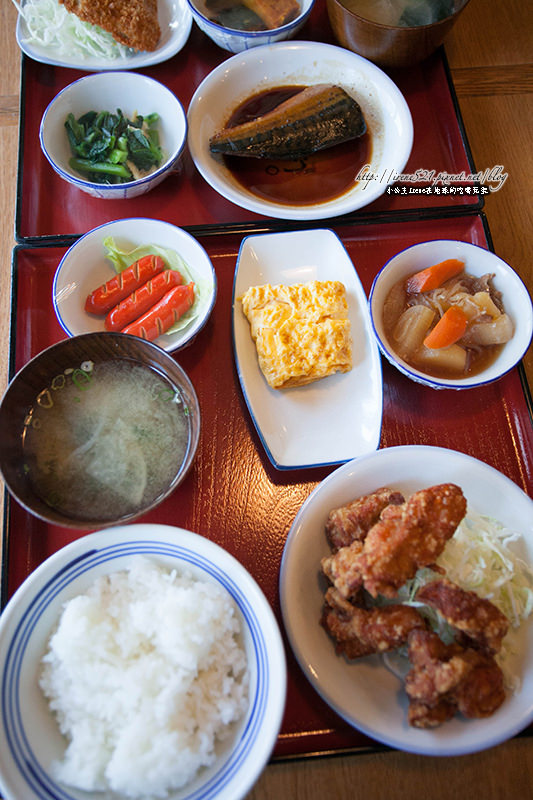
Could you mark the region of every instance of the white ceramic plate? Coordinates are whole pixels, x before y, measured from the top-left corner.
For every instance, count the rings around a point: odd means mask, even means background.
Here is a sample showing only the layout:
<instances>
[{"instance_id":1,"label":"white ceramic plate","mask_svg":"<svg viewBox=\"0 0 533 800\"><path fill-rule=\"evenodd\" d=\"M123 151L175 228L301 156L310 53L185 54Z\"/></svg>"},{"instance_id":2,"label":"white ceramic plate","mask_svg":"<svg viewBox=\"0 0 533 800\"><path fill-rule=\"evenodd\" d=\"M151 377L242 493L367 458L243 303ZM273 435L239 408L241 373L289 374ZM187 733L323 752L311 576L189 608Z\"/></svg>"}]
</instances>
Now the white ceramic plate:
<instances>
[{"instance_id":1,"label":"white ceramic plate","mask_svg":"<svg viewBox=\"0 0 533 800\"><path fill-rule=\"evenodd\" d=\"M403 446L384 449L342 466L324 480L309 497L298 513L288 535L281 566L280 589L283 618L293 650L307 678L328 704L349 723L374 739L397 749L428 755L460 755L491 747L517 734L533 721L533 620L523 624L513 667L522 681L520 691L509 696L495 714L487 719L465 720L458 717L433 730L419 730L408 726L406 697L400 680L384 666L378 655L351 662L335 655L333 642L319 623L323 602L324 587L319 576L321 558L331 553L323 530L329 511L382 486L397 488L405 494L443 482L453 482L461 487L472 510L495 518L524 537L522 555L529 563L533 562L533 502L516 484L488 465L462 453L446 449L422 446Z\"/></svg>"},{"instance_id":2,"label":"white ceramic plate","mask_svg":"<svg viewBox=\"0 0 533 800\"><path fill-rule=\"evenodd\" d=\"M6 800L102 800L102 792L84 792L59 786L50 774L51 763L62 756L66 745L37 683L37 670L47 642L59 617L63 603L86 590L98 576L125 569L131 560L141 555L169 568L188 570L198 577L220 584L232 595L240 616L250 676L250 700L248 713L236 726L232 736L220 747L216 762L182 790L169 793L169 800L239 800L250 790L270 756L280 728L286 698L286 673L285 656L278 625L268 602L256 582L238 561L221 547L197 534L165 525L139 524L106 530L83 537L68 545L49 558L30 575L11 599L0 618L1 717L0 722L0 779Z\"/></svg>"},{"instance_id":3,"label":"white ceramic plate","mask_svg":"<svg viewBox=\"0 0 533 800\"><path fill-rule=\"evenodd\" d=\"M388 76L371 62L346 49L323 43L291 41L256 47L227 59L206 77L195 92L188 109L188 139L189 149L197 168L207 182L224 197L240 207L271 217L304 220L322 219L352 212L370 203L386 191L387 186L404 167L411 151L413 139L413 127L410 112L404 97ZM307 206L290 206L263 200L240 185L225 166L221 157L212 155L209 150L209 137L225 126L232 111L253 94L283 85L311 85L325 82L340 85L360 103L372 136L372 152L368 170L377 176L371 180L362 180L349 191L335 199Z\"/></svg>"},{"instance_id":4,"label":"white ceramic plate","mask_svg":"<svg viewBox=\"0 0 533 800\"><path fill-rule=\"evenodd\" d=\"M52 290L52 301L59 323L69 336L104 331L104 317L87 313L84 308L85 301L89 293L116 274L111 261L106 257L103 242L108 236L112 236L117 246L128 252L141 244L153 244L176 251L186 262L191 279L195 282L198 295L196 315L186 327L173 333L165 334L156 339L155 343L167 352L180 349L191 343L207 321L215 303L217 291L217 280L212 264L205 250L189 233L169 223L149 218L132 218L107 223L94 229L78 239L62 258L55 275Z\"/></svg>"},{"instance_id":5,"label":"white ceramic plate","mask_svg":"<svg viewBox=\"0 0 533 800\"><path fill-rule=\"evenodd\" d=\"M57 53L51 48L31 43L28 39L27 23L19 13L16 29L16 39L21 50L32 59L42 63L91 71L109 70L136 69L163 62L169 59L182 49L188 39L192 25L192 16L186 0L158 0L158 16L161 29L161 38L155 52L139 52L124 58L111 59L96 57L79 58Z\"/></svg>"},{"instance_id":6,"label":"white ceramic plate","mask_svg":"<svg viewBox=\"0 0 533 800\"><path fill-rule=\"evenodd\" d=\"M243 393L255 426L271 462L280 470L340 463L377 449L380 439L382 415L382 382L380 357L371 328L365 294L353 264L340 240L332 230L319 229L249 236L243 240L237 262L233 293L233 332L236 363ZM352 335L354 365L350 372L333 375L305 386L276 391L269 387L259 367L255 345L250 334L250 328L238 298L251 286L265 284L286 284L307 282L313 280L340 280L346 286Z\"/></svg>"}]
</instances>

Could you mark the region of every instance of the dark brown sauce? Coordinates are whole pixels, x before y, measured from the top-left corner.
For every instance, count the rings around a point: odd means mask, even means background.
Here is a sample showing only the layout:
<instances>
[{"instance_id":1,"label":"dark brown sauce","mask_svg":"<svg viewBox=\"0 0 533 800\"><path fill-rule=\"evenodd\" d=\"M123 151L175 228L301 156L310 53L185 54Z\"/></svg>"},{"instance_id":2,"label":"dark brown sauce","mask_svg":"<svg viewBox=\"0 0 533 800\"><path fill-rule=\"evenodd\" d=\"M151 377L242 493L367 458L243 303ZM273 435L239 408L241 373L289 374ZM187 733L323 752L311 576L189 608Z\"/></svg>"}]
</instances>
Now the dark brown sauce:
<instances>
[{"instance_id":1,"label":"dark brown sauce","mask_svg":"<svg viewBox=\"0 0 533 800\"><path fill-rule=\"evenodd\" d=\"M358 138L317 152L297 160L224 156L224 162L236 180L251 193L263 199L285 205L308 205L325 202L341 196L357 184L357 177L363 166L369 163L371 155L371 136L368 132ZM266 90L251 97L235 109L226 126L230 127L249 121L267 113L284 101L302 90L305 86L289 86Z\"/></svg>"}]
</instances>

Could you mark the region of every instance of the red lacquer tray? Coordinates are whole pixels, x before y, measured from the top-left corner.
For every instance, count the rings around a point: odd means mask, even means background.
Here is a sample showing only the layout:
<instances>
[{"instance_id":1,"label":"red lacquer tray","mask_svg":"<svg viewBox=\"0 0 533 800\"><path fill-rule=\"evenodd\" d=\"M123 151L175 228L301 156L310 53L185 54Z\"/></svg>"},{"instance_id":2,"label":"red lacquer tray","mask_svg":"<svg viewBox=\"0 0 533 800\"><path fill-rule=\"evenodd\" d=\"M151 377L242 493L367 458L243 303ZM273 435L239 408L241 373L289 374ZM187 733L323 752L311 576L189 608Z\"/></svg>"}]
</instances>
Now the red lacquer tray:
<instances>
[{"instance_id":1,"label":"red lacquer tray","mask_svg":"<svg viewBox=\"0 0 533 800\"><path fill-rule=\"evenodd\" d=\"M189 348L175 356L196 387L202 411L202 430L198 453L192 472L171 497L142 520L185 527L217 542L238 558L256 578L273 607L282 628L278 591L278 574L286 536L300 506L314 488L333 469L324 468L279 472L271 465L262 448L244 402L234 364L231 335L232 284L241 235L200 237L212 260L219 282L217 301L208 324ZM384 405L381 447L409 444L437 445L462 451L495 467L533 495L533 432L529 391L522 378L521 369L515 368L497 383L472 391L435 391L412 382L383 361ZM41 350L65 337L51 309L52 278L65 246L15 247L13 263L14 282L11 351L11 375ZM490 239L483 214L432 220L361 224L334 228L349 252L367 293L378 269L394 253L417 242L438 238L455 238L490 248ZM287 646L289 677L286 712L274 757L375 748L377 744L346 724L325 705L306 680ZM6 504L3 579L4 602L32 570L55 551L81 534L36 520L12 500Z\"/></svg>"},{"instance_id":2,"label":"red lacquer tray","mask_svg":"<svg viewBox=\"0 0 533 800\"><path fill-rule=\"evenodd\" d=\"M47 105L61 89L86 73L39 63L22 57L21 118L15 235L18 241L26 243L48 237L70 237L79 235L109 220L138 216L158 218L200 233L210 228L223 226L226 231L241 232L251 226L261 227L265 218L235 205L222 197L206 183L196 169L186 148L181 173L170 177L149 194L132 200L104 201L92 198L58 178L39 148L39 124ZM411 176L421 169L455 176L475 173L443 49L419 66L389 73L403 93L410 107L414 123L414 142L412 154L402 174ZM231 55L217 46L193 24L191 36L182 51L168 61L140 71L163 83L173 91L186 109L197 86L212 69ZM412 183L393 187L399 193L386 194L368 206L334 224L371 217L408 214L419 216L439 209L444 213L482 210L483 196L474 192L485 191L487 187L468 184L468 193L458 193L466 187L457 185L457 193L409 194L409 188L419 188L423 185ZM303 40L314 39L334 43L324 0L317 0L313 14L298 37ZM268 220L269 225L285 225Z\"/></svg>"}]
</instances>

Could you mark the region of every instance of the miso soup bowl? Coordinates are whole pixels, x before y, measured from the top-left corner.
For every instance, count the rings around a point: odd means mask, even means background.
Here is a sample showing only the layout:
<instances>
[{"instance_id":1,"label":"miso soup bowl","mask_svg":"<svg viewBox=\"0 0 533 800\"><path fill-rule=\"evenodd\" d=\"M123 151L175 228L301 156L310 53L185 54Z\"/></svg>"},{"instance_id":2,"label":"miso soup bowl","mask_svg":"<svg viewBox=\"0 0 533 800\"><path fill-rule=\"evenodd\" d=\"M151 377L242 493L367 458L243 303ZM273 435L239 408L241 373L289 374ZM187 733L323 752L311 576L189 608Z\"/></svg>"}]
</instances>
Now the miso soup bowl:
<instances>
[{"instance_id":1,"label":"miso soup bowl","mask_svg":"<svg viewBox=\"0 0 533 800\"><path fill-rule=\"evenodd\" d=\"M0 442L0 472L10 493L20 505L33 515L49 523L75 529L96 529L130 522L158 506L183 482L194 461L200 433L200 408L195 390L188 376L172 357L156 345L140 338L118 333L105 332L85 334L66 339L45 349L25 365L10 382L0 405L0 428L3 432ZM188 445L181 461L176 461L175 469L158 495L147 504L119 517L111 516L105 507L95 508L92 516L67 516L48 503L38 494L29 477L24 442L28 426L42 425L47 409L53 405L55 397L73 383L83 391L86 385L81 379L91 370L91 365L115 361L150 368L169 385L153 402L174 402L182 405L188 425Z\"/></svg>"},{"instance_id":2,"label":"miso soup bowl","mask_svg":"<svg viewBox=\"0 0 533 800\"><path fill-rule=\"evenodd\" d=\"M368 0L362 3L357 0L327 0L327 10L332 29L339 44L368 59L381 67L390 68L401 68L421 62L432 54L442 43L467 5L470 0L454 0L452 13L427 25L406 26L398 24L392 17L385 22L378 22L365 16L364 6L368 7ZM374 7L381 4L373 3Z\"/></svg>"},{"instance_id":3,"label":"miso soup bowl","mask_svg":"<svg viewBox=\"0 0 533 800\"><path fill-rule=\"evenodd\" d=\"M381 351L388 361L411 380L436 389L452 389L457 390L479 387L499 379L519 363L531 343L533 331L533 309L531 299L525 286L515 271L504 261L491 251L474 244L455 240L435 240L417 244L398 253L385 264L375 278L369 296L369 303L372 326ZM502 293L502 300L505 311L511 318L514 328L514 335L503 347L496 359L485 369L478 373L459 379L449 379L431 376L409 365L395 352L394 345L385 333L383 314L384 302L391 288L399 281L418 271L449 258L454 258L464 261L466 273L479 277L488 273L494 275L493 286Z\"/></svg>"}]
</instances>

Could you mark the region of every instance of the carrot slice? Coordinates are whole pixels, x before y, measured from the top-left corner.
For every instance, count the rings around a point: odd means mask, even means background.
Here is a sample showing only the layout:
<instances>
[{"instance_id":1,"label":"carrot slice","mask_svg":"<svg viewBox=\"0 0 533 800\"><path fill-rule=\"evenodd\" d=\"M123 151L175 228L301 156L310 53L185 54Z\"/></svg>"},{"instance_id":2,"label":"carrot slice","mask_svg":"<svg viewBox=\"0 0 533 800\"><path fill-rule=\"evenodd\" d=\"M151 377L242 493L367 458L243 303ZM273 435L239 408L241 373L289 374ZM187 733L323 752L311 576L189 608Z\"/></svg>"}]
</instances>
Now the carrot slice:
<instances>
[{"instance_id":1,"label":"carrot slice","mask_svg":"<svg viewBox=\"0 0 533 800\"><path fill-rule=\"evenodd\" d=\"M424 340L424 345L431 349L438 349L450 346L459 340L465 332L468 323L468 319L462 309L457 306L450 306Z\"/></svg>"},{"instance_id":2,"label":"carrot slice","mask_svg":"<svg viewBox=\"0 0 533 800\"><path fill-rule=\"evenodd\" d=\"M464 262L457 259L448 259L419 271L408 278L406 282L406 290L411 293L419 293L425 291L429 291L438 288L447 280L460 273L464 268Z\"/></svg>"}]
</instances>

